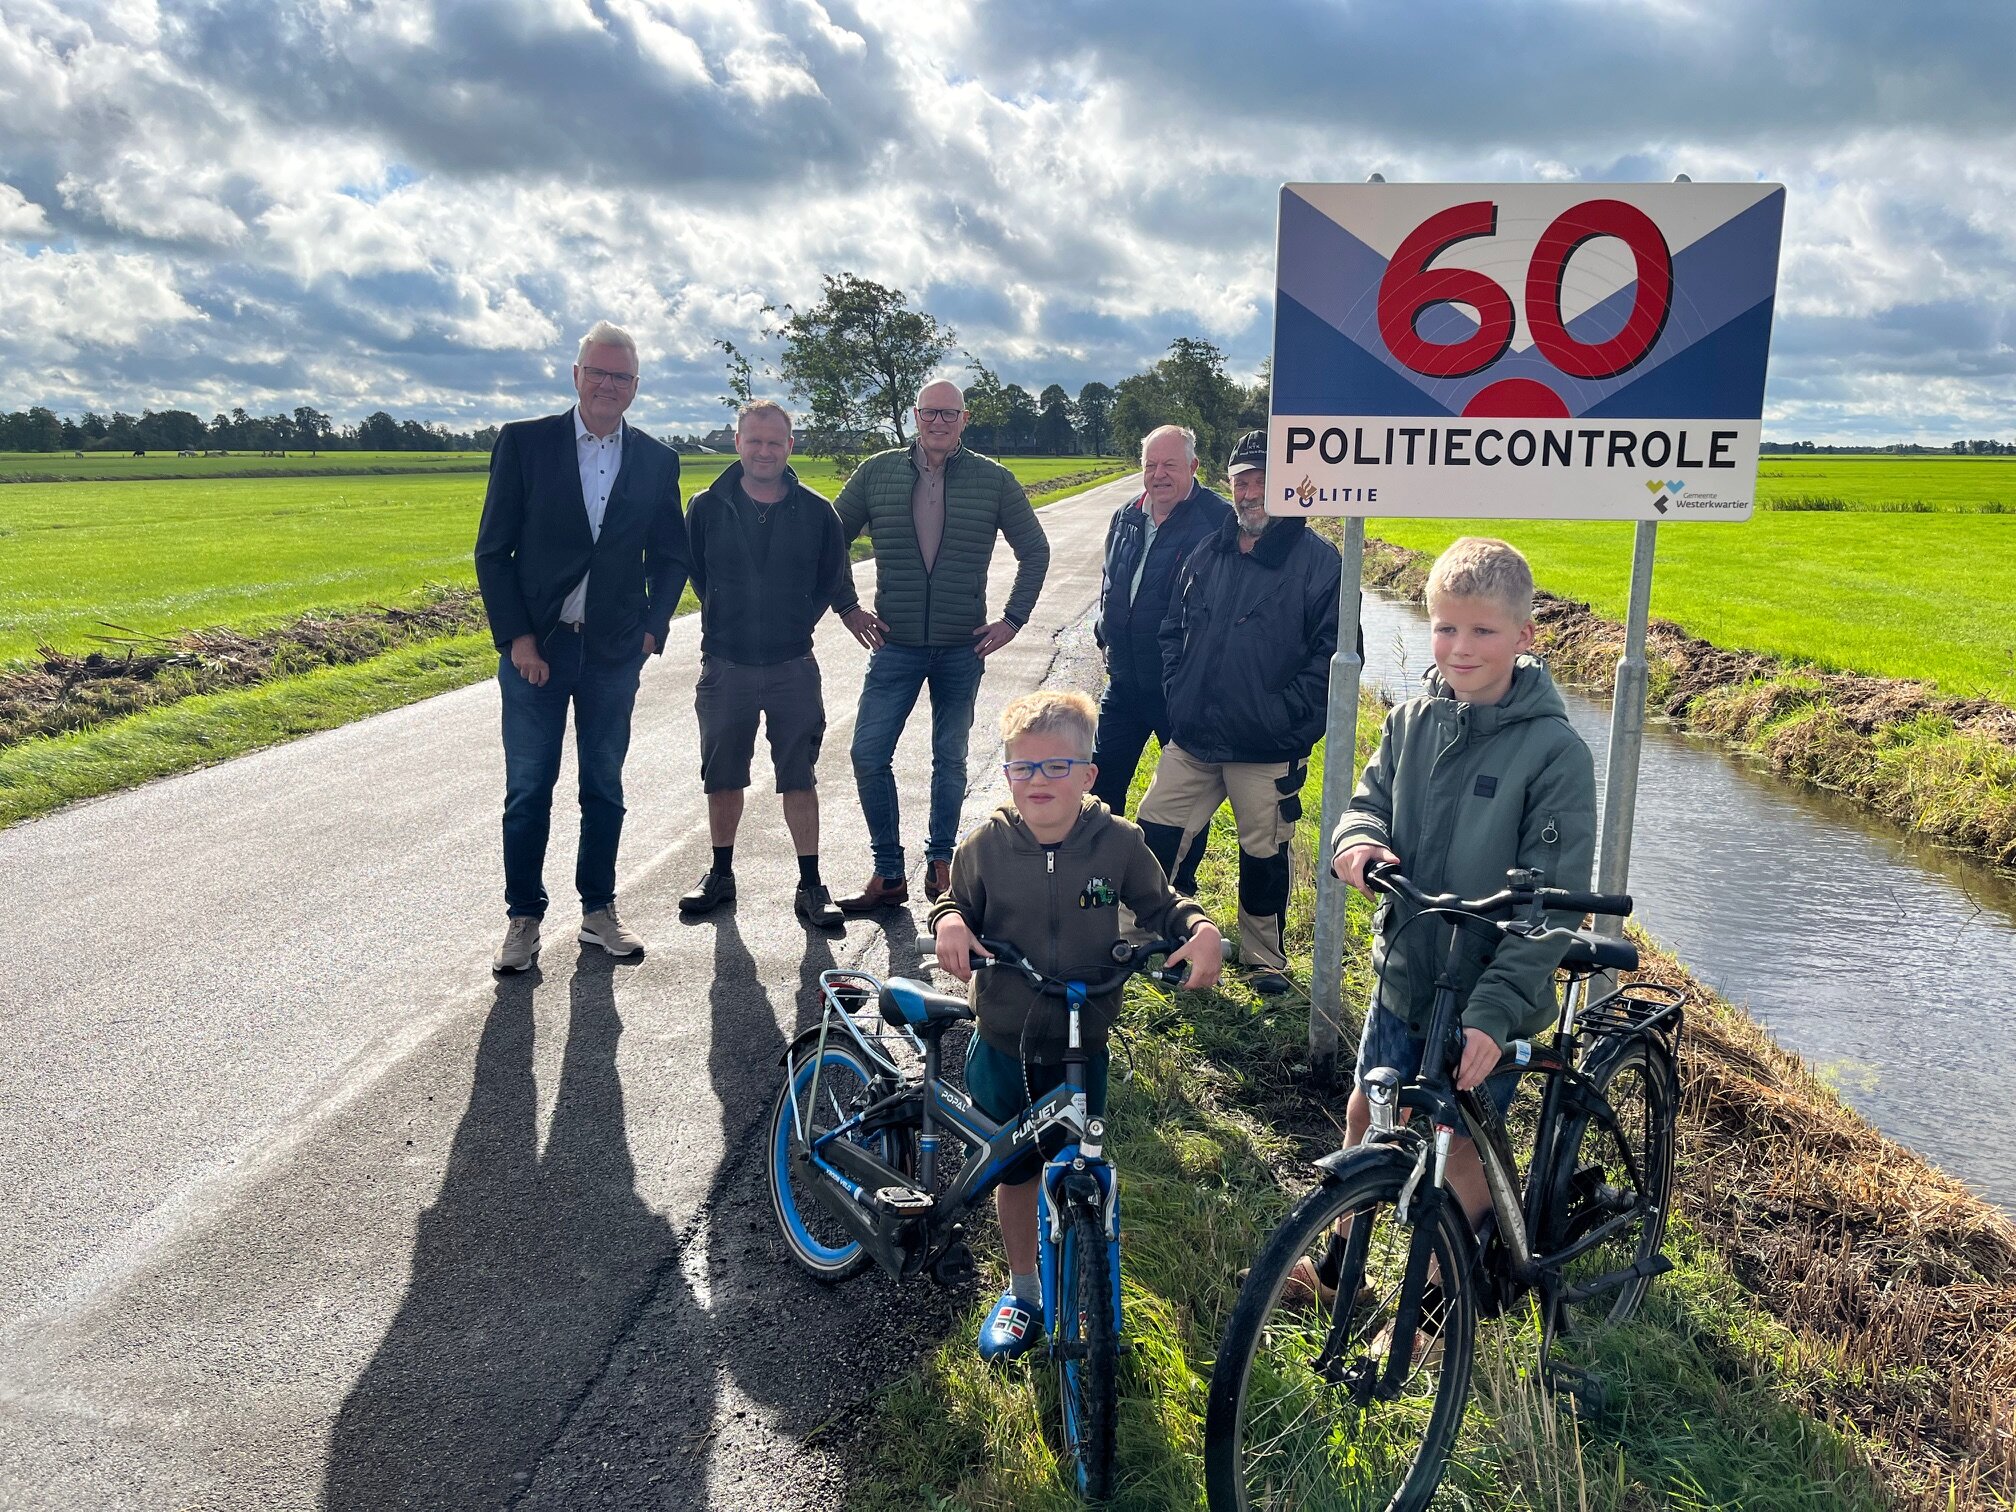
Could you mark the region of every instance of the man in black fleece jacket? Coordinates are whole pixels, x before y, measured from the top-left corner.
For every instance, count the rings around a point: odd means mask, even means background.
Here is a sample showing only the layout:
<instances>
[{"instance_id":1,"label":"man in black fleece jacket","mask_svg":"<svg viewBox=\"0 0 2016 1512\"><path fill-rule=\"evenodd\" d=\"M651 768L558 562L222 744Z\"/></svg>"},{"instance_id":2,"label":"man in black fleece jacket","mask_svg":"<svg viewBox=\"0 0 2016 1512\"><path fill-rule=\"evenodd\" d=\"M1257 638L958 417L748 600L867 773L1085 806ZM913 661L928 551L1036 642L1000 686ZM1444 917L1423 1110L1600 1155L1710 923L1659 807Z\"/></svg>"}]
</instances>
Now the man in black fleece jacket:
<instances>
[{"instance_id":1,"label":"man in black fleece jacket","mask_svg":"<svg viewBox=\"0 0 2016 1512\"><path fill-rule=\"evenodd\" d=\"M766 723L784 816L798 856L800 876L794 907L799 917L822 928L840 928L845 922L820 876L816 764L826 726L820 672L812 651L812 630L830 604L846 616L860 614L840 521L828 500L802 485L787 464L793 440L789 415L772 401L747 405L737 418L737 462L692 503L686 526L694 562L692 582L702 608L702 670L695 698L713 858L711 868L679 902L682 914L701 914L734 899L733 847L744 805L759 719Z\"/></svg>"}]
</instances>

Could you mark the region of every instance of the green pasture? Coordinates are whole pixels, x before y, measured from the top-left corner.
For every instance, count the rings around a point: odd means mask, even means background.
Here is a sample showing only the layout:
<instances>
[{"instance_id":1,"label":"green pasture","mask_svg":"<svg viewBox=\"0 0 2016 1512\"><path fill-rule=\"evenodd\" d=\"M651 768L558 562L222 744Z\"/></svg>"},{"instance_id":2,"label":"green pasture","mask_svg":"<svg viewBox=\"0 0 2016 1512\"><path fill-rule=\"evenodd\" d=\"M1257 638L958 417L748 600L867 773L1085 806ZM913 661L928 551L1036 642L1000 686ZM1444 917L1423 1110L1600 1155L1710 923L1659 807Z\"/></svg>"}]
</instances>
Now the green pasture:
<instances>
[{"instance_id":1,"label":"green pasture","mask_svg":"<svg viewBox=\"0 0 2016 1512\"><path fill-rule=\"evenodd\" d=\"M1659 531L1651 612L1720 647L1760 652L1833 670L1924 680L1958 696L1985 696L2016 705L2016 515L1863 512L1758 512L1747 524L1669 523ZM1379 520L1367 522L1370 535L1432 554L1465 533L1501 536L1529 555L1539 585L1621 621L1627 608L1633 528L1629 523Z\"/></svg>"},{"instance_id":2,"label":"green pasture","mask_svg":"<svg viewBox=\"0 0 2016 1512\"><path fill-rule=\"evenodd\" d=\"M30 655L38 644L83 651L111 624L154 635L217 625L252 631L310 610L411 602L430 584L472 584L471 552L486 480L480 475L407 475L384 477L316 477L23 485L0 489L0 663ZM1113 458L1011 458L1008 463L1040 501L1042 481L1125 465ZM732 457L689 458L681 470L687 497L719 475ZM831 495L840 481L831 464L808 461L799 472L808 485Z\"/></svg>"},{"instance_id":3,"label":"green pasture","mask_svg":"<svg viewBox=\"0 0 2016 1512\"><path fill-rule=\"evenodd\" d=\"M1765 509L1870 510L1890 512L2016 512L2016 457L1961 456L1799 457L1768 454L1760 459L1758 497Z\"/></svg>"},{"instance_id":4,"label":"green pasture","mask_svg":"<svg viewBox=\"0 0 2016 1512\"><path fill-rule=\"evenodd\" d=\"M125 452L0 453L0 484L90 481L102 482L259 476L376 474L486 471L488 464L487 452L394 452L289 450L284 456L242 450L219 456L184 458L171 451L154 450L138 457Z\"/></svg>"}]
</instances>

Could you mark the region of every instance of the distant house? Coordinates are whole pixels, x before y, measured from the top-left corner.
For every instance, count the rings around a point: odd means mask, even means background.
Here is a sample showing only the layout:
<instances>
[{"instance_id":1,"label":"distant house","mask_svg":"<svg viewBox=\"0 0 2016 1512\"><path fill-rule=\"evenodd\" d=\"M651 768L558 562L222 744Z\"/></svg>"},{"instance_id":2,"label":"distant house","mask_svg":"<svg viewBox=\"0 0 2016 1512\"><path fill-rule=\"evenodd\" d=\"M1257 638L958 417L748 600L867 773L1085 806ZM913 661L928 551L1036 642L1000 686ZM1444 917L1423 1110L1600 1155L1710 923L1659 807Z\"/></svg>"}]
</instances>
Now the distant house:
<instances>
[{"instance_id":1,"label":"distant house","mask_svg":"<svg viewBox=\"0 0 2016 1512\"><path fill-rule=\"evenodd\" d=\"M701 437L701 444L706 450L714 452L725 452L734 450L735 432L731 426L723 426Z\"/></svg>"}]
</instances>

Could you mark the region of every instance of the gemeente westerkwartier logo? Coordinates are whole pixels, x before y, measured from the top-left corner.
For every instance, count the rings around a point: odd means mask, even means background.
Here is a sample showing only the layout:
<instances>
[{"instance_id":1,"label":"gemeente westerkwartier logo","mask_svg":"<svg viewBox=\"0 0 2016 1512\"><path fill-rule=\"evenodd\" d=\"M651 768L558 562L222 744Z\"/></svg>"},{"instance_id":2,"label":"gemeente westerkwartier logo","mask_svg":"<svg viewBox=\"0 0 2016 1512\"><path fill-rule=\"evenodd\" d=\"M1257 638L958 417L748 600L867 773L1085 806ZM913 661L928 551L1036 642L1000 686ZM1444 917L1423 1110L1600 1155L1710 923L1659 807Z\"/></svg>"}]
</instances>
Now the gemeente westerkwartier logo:
<instances>
[{"instance_id":1,"label":"gemeente westerkwartier logo","mask_svg":"<svg viewBox=\"0 0 2016 1512\"><path fill-rule=\"evenodd\" d=\"M1668 506L1662 494L1678 495L1685 486L1684 481L1654 478L1646 481L1645 486L1652 495L1655 509L1662 515L1668 512Z\"/></svg>"}]
</instances>

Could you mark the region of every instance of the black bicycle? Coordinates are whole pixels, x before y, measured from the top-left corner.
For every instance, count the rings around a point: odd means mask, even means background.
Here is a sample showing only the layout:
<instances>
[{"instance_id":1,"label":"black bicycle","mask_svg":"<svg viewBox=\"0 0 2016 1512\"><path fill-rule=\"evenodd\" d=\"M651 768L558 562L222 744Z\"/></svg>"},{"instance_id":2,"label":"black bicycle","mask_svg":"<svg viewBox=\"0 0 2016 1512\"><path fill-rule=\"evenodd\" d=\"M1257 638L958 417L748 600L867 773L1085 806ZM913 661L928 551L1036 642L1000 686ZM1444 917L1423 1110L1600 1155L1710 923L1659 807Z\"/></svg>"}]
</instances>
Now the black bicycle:
<instances>
[{"instance_id":1,"label":"black bicycle","mask_svg":"<svg viewBox=\"0 0 2016 1512\"><path fill-rule=\"evenodd\" d=\"M1503 892L1475 901L1421 893L1391 864L1368 870L1367 883L1409 914L1402 931L1439 919L1449 932L1420 1068L1378 1068L1365 1080L1373 1127L1364 1144L1319 1159L1322 1182L1278 1226L1245 1280L1222 1341L1209 1392L1206 1435L1207 1492L1213 1512L1352 1510L1403 1512L1427 1506L1441 1484L1463 1417L1477 1323L1531 1293L1538 1301L1542 1372L1549 1386L1596 1399L1601 1383L1555 1356L1557 1339L1629 1317L1668 1262L1662 1255L1674 1166L1681 1000L1678 990L1639 982L1590 1002L1596 972L1636 968L1637 950L1623 940L1549 927L1547 910L1628 917L1630 898L1544 888L1539 872L1513 871ZM1513 1110L1533 1136L1523 1187L1506 1122L1483 1092L1453 1089L1462 1040L1457 979L1464 934L1572 939L1562 966L1570 978L1552 1045L1514 1042L1495 1074L1541 1079L1537 1117L1523 1098ZM1462 1131L1475 1140L1493 1205L1480 1243L1443 1181L1452 1139Z\"/></svg>"},{"instance_id":2,"label":"black bicycle","mask_svg":"<svg viewBox=\"0 0 2016 1512\"><path fill-rule=\"evenodd\" d=\"M1114 947L1115 966L1091 980L1065 981L1042 974L1007 942L982 939L992 958L974 955L973 968L1018 971L1043 993L1062 999L1069 1015L1064 1077L1012 1125L997 1125L940 1074L941 1039L948 1027L973 1016L966 1001L903 978L882 981L857 971L827 971L820 976L825 1011L785 1054L787 1073L769 1122L768 1169L773 1206L787 1247L800 1265L821 1281L838 1281L874 1263L901 1280L926 1272L942 1284L964 1284L975 1265L963 1238L963 1220L1032 1145L1045 1152L1040 1188L1039 1257L1043 1320L1058 1378L1065 1455L1080 1493L1093 1500L1110 1496L1114 1471L1116 1380L1122 1326L1117 1175L1105 1151L1106 1123L1088 1114L1080 1013L1088 998L1116 990L1135 973L1179 986L1186 971L1151 965L1179 942ZM947 1190L939 1192L938 1159L944 1134L971 1150Z\"/></svg>"}]
</instances>

